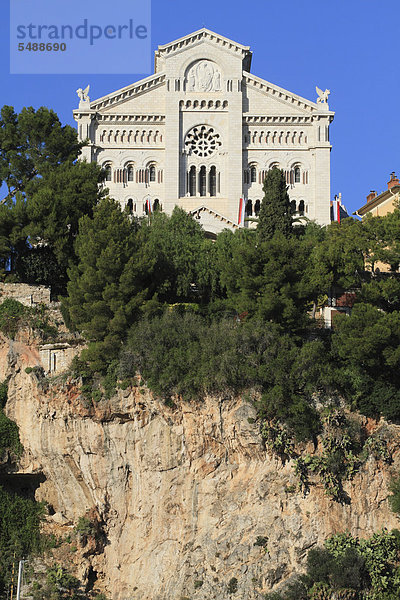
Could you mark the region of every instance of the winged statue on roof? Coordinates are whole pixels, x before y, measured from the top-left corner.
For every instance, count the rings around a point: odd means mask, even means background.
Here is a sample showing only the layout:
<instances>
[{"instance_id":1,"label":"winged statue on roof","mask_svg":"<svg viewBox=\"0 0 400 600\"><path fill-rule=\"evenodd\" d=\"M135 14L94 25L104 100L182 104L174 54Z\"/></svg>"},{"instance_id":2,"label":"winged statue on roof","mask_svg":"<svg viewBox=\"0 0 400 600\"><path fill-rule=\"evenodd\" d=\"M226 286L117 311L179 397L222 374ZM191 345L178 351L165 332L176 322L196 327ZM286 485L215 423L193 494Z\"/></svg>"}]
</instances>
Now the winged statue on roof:
<instances>
[{"instance_id":1,"label":"winged statue on roof","mask_svg":"<svg viewBox=\"0 0 400 600\"><path fill-rule=\"evenodd\" d=\"M90 99L88 95L90 87L90 85L86 85L88 86L84 90L81 88L79 88L76 92L81 102L90 102Z\"/></svg>"},{"instance_id":2,"label":"winged statue on roof","mask_svg":"<svg viewBox=\"0 0 400 600\"><path fill-rule=\"evenodd\" d=\"M326 91L321 90L317 85L316 87L316 91L318 95L317 103L327 103L328 99L328 97L330 94L330 90L328 89L324 90Z\"/></svg>"}]
</instances>

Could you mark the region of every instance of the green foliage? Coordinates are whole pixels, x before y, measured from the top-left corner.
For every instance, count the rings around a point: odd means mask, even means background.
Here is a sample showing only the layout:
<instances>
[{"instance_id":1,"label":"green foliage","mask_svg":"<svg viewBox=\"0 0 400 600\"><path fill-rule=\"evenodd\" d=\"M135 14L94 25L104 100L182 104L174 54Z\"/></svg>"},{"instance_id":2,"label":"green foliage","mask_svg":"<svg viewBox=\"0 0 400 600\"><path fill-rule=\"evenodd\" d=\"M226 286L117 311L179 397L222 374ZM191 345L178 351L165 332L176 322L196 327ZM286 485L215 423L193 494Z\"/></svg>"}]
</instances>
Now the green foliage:
<instances>
[{"instance_id":1,"label":"green foliage","mask_svg":"<svg viewBox=\"0 0 400 600\"><path fill-rule=\"evenodd\" d=\"M256 540L253 545L256 546L262 547L264 549L265 553L268 553L268 537L262 536L257 536Z\"/></svg>"},{"instance_id":2,"label":"green foliage","mask_svg":"<svg viewBox=\"0 0 400 600\"><path fill-rule=\"evenodd\" d=\"M204 583L203 580L195 580L193 586L194 584L194 589L198 589L202 587L203 583Z\"/></svg>"},{"instance_id":3,"label":"green foliage","mask_svg":"<svg viewBox=\"0 0 400 600\"><path fill-rule=\"evenodd\" d=\"M13 339L15 336L21 323L23 317L26 313L26 308L19 302L11 298L7 298L0 305L0 330L7 336Z\"/></svg>"},{"instance_id":4,"label":"green foliage","mask_svg":"<svg viewBox=\"0 0 400 600\"><path fill-rule=\"evenodd\" d=\"M13 453L16 457L20 457L22 453L23 449L22 445L19 438L19 434L17 425L6 416L2 410L0 410L0 456L3 456L6 449Z\"/></svg>"},{"instance_id":5,"label":"green foliage","mask_svg":"<svg viewBox=\"0 0 400 600\"><path fill-rule=\"evenodd\" d=\"M0 485L0 595L4 594L5 591L10 582L11 569L12 563L20 558L25 557L32 552L40 550L41 546L41 542L39 528L43 510L43 506L29 499L18 496L7 491Z\"/></svg>"},{"instance_id":6,"label":"green foliage","mask_svg":"<svg viewBox=\"0 0 400 600\"><path fill-rule=\"evenodd\" d=\"M227 590L228 594L233 594L237 592L238 588L238 582L237 578L234 577L230 579L230 580L228 583Z\"/></svg>"},{"instance_id":7,"label":"green foliage","mask_svg":"<svg viewBox=\"0 0 400 600\"><path fill-rule=\"evenodd\" d=\"M82 355L82 360L87 362L93 372L105 372L109 361L117 356L127 327L135 317L138 310L147 295L146 291L142 286L143 281L138 273L138 281L135 281L133 262L137 256L137 249L135 243L135 228L127 215L123 213L115 201L104 199L94 210L93 218L86 216L81 219L78 236L76 240L75 248L79 263L69 270L68 296L64 303L64 308L69 314L69 321L73 328L83 333L91 343Z\"/></svg>"},{"instance_id":8,"label":"green foliage","mask_svg":"<svg viewBox=\"0 0 400 600\"><path fill-rule=\"evenodd\" d=\"M316 292L307 270L307 263L310 252L310 241L306 239L286 238L282 233L278 233L272 238L258 240L257 236L251 231L240 231L230 236L226 235L219 246L217 238L216 255L223 254L217 264L220 270L219 276L221 287L226 295L225 305L240 314L246 311L250 317L279 323L289 331L293 333L303 329L309 323L308 310Z\"/></svg>"},{"instance_id":9,"label":"green foliage","mask_svg":"<svg viewBox=\"0 0 400 600\"><path fill-rule=\"evenodd\" d=\"M279 233L286 237L290 236L292 232L292 214L290 200L287 191L286 179L283 171L274 167L268 171L263 184L264 197L261 204L257 227L257 233L260 240L272 239L275 234Z\"/></svg>"},{"instance_id":10,"label":"green foliage","mask_svg":"<svg viewBox=\"0 0 400 600\"><path fill-rule=\"evenodd\" d=\"M87 596L81 588L81 582L60 565L55 565L47 570L46 579L44 585L37 584L33 586L33 600L87 600Z\"/></svg>"},{"instance_id":11,"label":"green foliage","mask_svg":"<svg viewBox=\"0 0 400 600\"><path fill-rule=\"evenodd\" d=\"M396 476L391 479L389 486L389 491L392 493L389 497L389 502L393 511L394 512L400 515L400 476Z\"/></svg>"},{"instance_id":12,"label":"green foliage","mask_svg":"<svg viewBox=\"0 0 400 600\"><path fill-rule=\"evenodd\" d=\"M261 434L266 445L266 446L284 462L297 456L295 449L293 438L286 426L278 422L273 421L269 422L265 421L261 427Z\"/></svg>"},{"instance_id":13,"label":"green foliage","mask_svg":"<svg viewBox=\"0 0 400 600\"><path fill-rule=\"evenodd\" d=\"M78 222L81 216L92 213L93 207L106 192L99 185L103 180L101 169L94 163L89 164L77 160L83 144L78 142L75 130L69 126L62 127L57 115L43 106L36 111L32 108L25 108L17 115L12 107L4 106L1 112L0 127L0 182L8 186L8 195L0 206L0 275L10 268L23 282L51 284L55 293L64 292L67 279L66 271L69 261L75 261L73 246L78 229Z\"/></svg>"},{"instance_id":14,"label":"green foliage","mask_svg":"<svg viewBox=\"0 0 400 600\"><path fill-rule=\"evenodd\" d=\"M30 284L39 285L45 285L51 287L53 295L64 290L66 285L66 271L60 265L52 249L48 246L38 246L27 249L24 252L20 252L15 265L15 271L20 281Z\"/></svg>"},{"instance_id":15,"label":"green foliage","mask_svg":"<svg viewBox=\"0 0 400 600\"><path fill-rule=\"evenodd\" d=\"M265 595L265 600L307 600L309 597L306 585L303 582L301 577L293 581L286 585L284 590L280 592L270 592Z\"/></svg>"},{"instance_id":16,"label":"green foliage","mask_svg":"<svg viewBox=\"0 0 400 600\"><path fill-rule=\"evenodd\" d=\"M338 370L338 375L342 380L338 382L343 388L359 409L368 416L376 416L382 414L389 419L396 420L400 418L400 377L398 367L398 362L400 355L400 312L384 313L371 305L361 303L354 306L352 313L349 317L339 316L335 322L335 331L332 337L332 351L346 366ZM340 361L337 366L342 367Z\"/></svg>"},{"instance_id":17,"label":"green foliage","mask_svg":"<svg viewBox=\"0 0 400 600\"><path fill-rule=\"evenodd\" d=\"M307 575L304 580L309 591L309 598L331 598L334 593L337 598L370 598L374 600L396 600L399 582L400 534L396 529L390 532L384 529L379 533L373 534L371 538L362 540L353 537L347 533L338 534L326 540L324 548L316 548L309 551L307 558Z\"/></svg>"},{"instance_id":18,"label":"green foliage","mask_svg":"<svg viewBox=\"0 0 400 600\"><path fill-rule=\"evenodd\" d=\"M96 528L94 524L85 516L80 516L74 530L75 532L81 540L87 540L88 537L94 537L96 533ZM86 543L86 541L83 542Z\"/></svg>"},{"instance_id":19,"label":"green foliage","mask_svg":"<svg viewBox=\"0 0 400 600\"><path fill-rule=\"evenodd\" d=\"M7 379L0 383L0 409L4 408L5 405L7 401L8 393L8 379Z\"/></svg>"},{"instance_id":20,"label":"green foliage","mask_svg":"<svg viewBox=\"0 0 400 600\"><path fill-rule=\"evenodd\" d=\"M179 393L188 399L202 396L206 393L228 391L237 391L253 385L261 384L261 376L259 372L262 364L268 358L269 340L278 334L271 325L259 327L255 324L239 323L232 319L209 322L206 318L190 313L181 314L175 311L168 311L160 317L142 321L132 327L128 337L127 347L122 353L120 363L120 374L121 378L134 377L137 371L142 374L150 388L164 397Z\"/></svg>"},{"instance_id":21,"label":"green foliage","mask_svg":"<svg viewBox=\"0 0 400 600\"><path fill-rule=\"evenodd\" d=\"M0 458L4 457L5 452L8 451L12 453L16 459L22 455L23 447L19 438L19 432L16 423L12 421L4 414L3 409L7 401L8 385L8 380L6 380L0 384Z\"/></svg>"},{"instance_id":22,"label":"green foliage","mask_svg":"<svg viewBox=\"0 0 400 600\"><path fill-rule=\"evenodd\" d=\"M18 301L11 298L6 298L0 305L0 330L7 336L14 340L19 328L24 327L30 327L40 334L44 340L56 336L57 332L56 328L50 324L46 308L43 304L36 307L26 307Z\"/></svg>"},{"instance_id":23,"label":"green foliage","mask_svg":"<svg viewBox=\"0 0 400 600\"><path fill-rule=\"evenodd\" d=\"M16 114L12 106L5 106L1 109L0 128L0 182L6 184L9 192L8 197L14 197L17 191L27 189L31 183L41 178L50 170L65 162L73 162L78 157L82 144L77 141L76 131L69 125L62 127L56 113L43 106L36 111L31 107L22 109L20 113Z\"/></svg>"}]
</instances>

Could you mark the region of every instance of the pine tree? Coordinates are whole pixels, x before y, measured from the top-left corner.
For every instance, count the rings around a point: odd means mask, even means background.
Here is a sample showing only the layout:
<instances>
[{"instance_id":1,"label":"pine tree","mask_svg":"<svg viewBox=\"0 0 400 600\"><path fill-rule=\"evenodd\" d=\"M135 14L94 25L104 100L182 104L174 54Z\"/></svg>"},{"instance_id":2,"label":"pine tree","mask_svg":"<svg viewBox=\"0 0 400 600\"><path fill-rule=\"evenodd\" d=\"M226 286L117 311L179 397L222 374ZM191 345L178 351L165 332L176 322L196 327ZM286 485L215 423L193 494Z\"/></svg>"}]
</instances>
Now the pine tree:
<instances>
[{"instance_id":1,"label":"pine tree","mask_svg":"<svg viewBox=\"0 0 400 600\"><path fill-rule=\"evenodd\" d=\"M274 168L269 170L266 176L263 187L264 195L261 206L259 216L257 230L260 239L265 240L272 239L276 233L280 233L287 237L291 236L292 230L292 214L284 172L278 168Z\"/></svg>"},{"instance_id":2,"label":"pine tree","mask_svg":"<svg viewBox=\"0 0 400 600\"><path fill-rule=\"evenodd\" d=\"M102 199L93 212L93 217L85 216L80 219L79 231L75 244L78 263L69 269L68 297L64 299L64 309L73 328L83 333L88 341L92 342L87 353L87 358L96 365L93 370L102 370L109 359L118 354L120 343L129 324L126 306L137 291L121 282L130 257L135 254L135 224L131 222L128 215L122 212L118 203L109 199Z\"/></svg>"}]
</instances>

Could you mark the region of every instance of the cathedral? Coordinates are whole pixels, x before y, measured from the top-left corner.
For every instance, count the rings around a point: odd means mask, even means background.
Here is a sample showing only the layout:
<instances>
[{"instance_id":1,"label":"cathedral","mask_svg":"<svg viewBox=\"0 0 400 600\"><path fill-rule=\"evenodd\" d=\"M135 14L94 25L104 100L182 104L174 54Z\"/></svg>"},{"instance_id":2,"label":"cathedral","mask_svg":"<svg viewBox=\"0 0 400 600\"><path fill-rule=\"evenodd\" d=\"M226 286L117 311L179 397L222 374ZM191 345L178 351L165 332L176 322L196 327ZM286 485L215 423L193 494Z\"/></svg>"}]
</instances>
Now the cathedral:
<instances>
[{"instance_id":1,"label":"cathedral","mask_svg":"<svg viewBox=\"0 0 400 600\"><path fill-rule=\"evenodd\" d=\"M106 182L110 196L116 199L134 215L139 217L158 209L170 214L176 205L193 214L211 236L225 229L254 226L254 222L244 217L257 218L263 194L263 181L268 170L275 166L285 171L289 195L295 212L323 225L330 223L330 157L329 126L334 116L328 105L329 90L323 91L316 87L318 97L314 103L250 73L252 54L250 48L204 28L198 31L159 47L155 53L155 74L93 101L88 98L89 87L77 91L80 99L79 108L74 113L80 140L88 140L82 155L88 162L95 161L106 171Z\"/></svg>"}]
</instances>

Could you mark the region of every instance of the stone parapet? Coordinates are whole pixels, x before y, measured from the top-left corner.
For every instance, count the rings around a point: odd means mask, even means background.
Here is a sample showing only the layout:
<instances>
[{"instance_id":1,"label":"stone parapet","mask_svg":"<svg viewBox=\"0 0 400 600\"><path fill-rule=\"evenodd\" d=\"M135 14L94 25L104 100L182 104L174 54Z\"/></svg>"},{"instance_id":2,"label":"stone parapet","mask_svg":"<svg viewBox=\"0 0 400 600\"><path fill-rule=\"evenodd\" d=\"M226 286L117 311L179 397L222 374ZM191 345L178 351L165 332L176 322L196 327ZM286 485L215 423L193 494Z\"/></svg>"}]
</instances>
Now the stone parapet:
<instances>
[{"instance_id":1,"label":"stone parapet","mask_svg":"<svg viewBox=\"0 0 400 600\"><path fill-rule=\"evenodd\" d=\"M42 285L30 285L22 283L0 283L0 304L7 298L12 298L18 301L22 304L29 307L41 304L50 305L50 297L51 293L50 288Z\"/></svg>"}]
</instances>

